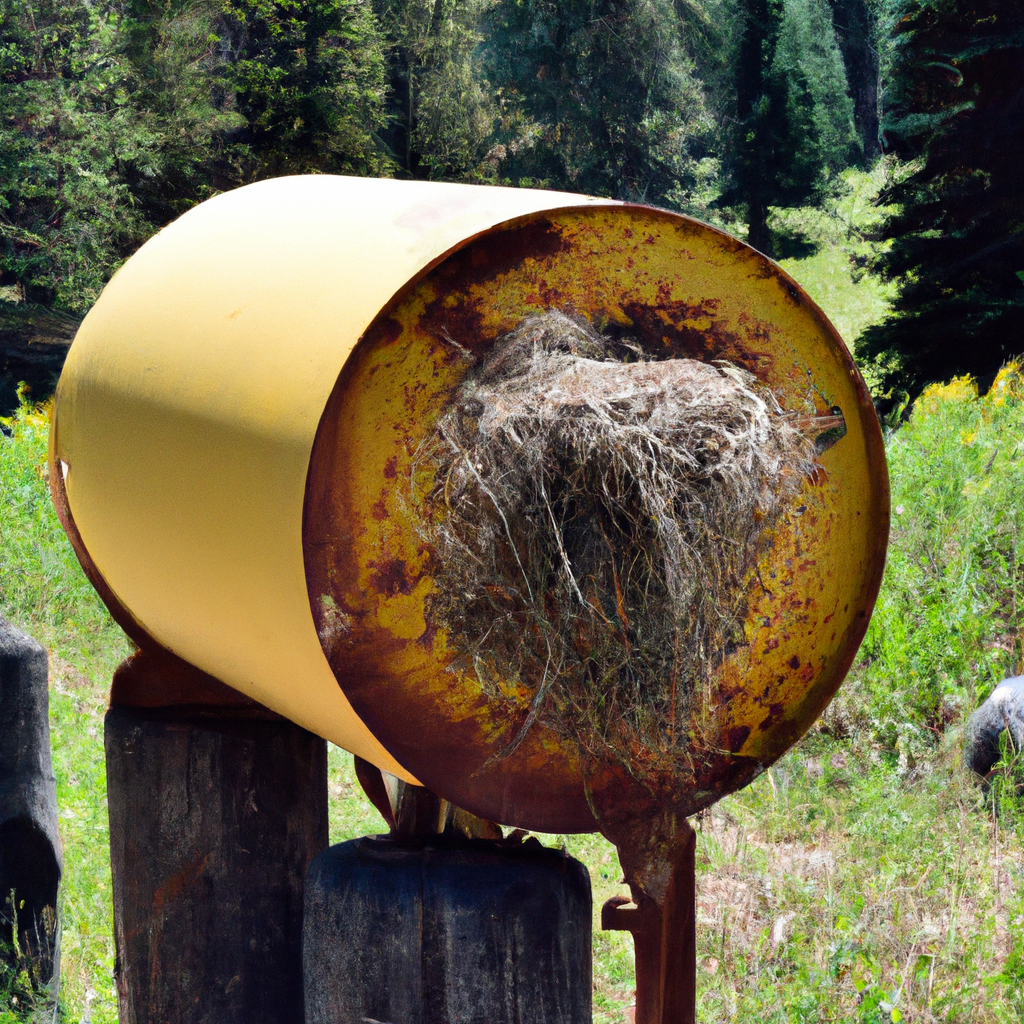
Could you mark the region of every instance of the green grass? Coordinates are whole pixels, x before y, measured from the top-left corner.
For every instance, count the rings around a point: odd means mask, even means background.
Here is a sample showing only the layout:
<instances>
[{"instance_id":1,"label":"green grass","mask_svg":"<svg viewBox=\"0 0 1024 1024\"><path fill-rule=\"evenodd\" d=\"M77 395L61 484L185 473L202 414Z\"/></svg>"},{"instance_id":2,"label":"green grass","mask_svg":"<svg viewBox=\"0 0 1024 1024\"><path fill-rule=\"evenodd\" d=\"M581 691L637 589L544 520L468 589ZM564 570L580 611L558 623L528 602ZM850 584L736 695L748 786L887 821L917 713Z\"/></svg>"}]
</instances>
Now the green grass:
<instances>
[{"instance_id":1,"label":"green grass","mask_svg":"<svg viewBox=\"0 0 1024 1024\"><path fill-rule=\"evenodd\" d=\"M959 768L955 743L934 753L920 774L909 777L874 759L869 739L843 743L818 734L809 738L746 792L724 800L707 815L699 843L699 954L702 958L700 1020L777 1022L860 1021L1019 1021L1022 1005L1014 965L1024 904L1019 891L1020 847L1016 838L988 816L974 785Z\"/></svg>"},{"instance_id":2,"label":"green grass","mask_svg":"<svg viewBox=\"0 0 1024 1024\"><path fill-rule=\"evenodd\" d=\"M46 450L48 427L46 412L25 407L11 423L12 436L0 440L0 614L41 641L51 653L50 725L60 824L66 864L60 897L62 997L67 1018L77 1023L91 1006L93 1024L113 1024L117 1018L112 978L114 960L102 724L112 670L131 651L129 642L114 623L83 574L52 508L46 483Z\"/></svg>"},{"instance_id":3,"label":"green grass","mask_svg":"<svg viewBox=\"0 0 1024 1024\"><path fill-rule=\"evenodd\" d=\"M880 161L871 171L846 170L835 182L822 207L773 210L769 225L782 245L817 250L808 256L780 258L779 264L795 278L827 315L851 350L855 350L857 339L864 329L884 319L895 289L870 273L866 268L881 244L872 238L881 226L886 209L873 205L887 173L886 163Z\"/></svg>"},{"instance_id":4,"label":"green grass","mask_svg":"<svg viewBox=\"0 0 1024 1024\"><path fill-rule=\"evenodd\" d=\"M925 390L908 423L889 438L888 449L892 487L893 522L885 582L862 651L840 706L851 716L861 716L883 748L910 756L929 749L946 724L972 706L1003 676L1019 672L1024 654L1021 631L1024 507L1024 419L1021 374L1015 368L1001 374L989 395L980 399L972 382L963 380Z\"/></svg>"},{"instance_id":5,"label":"green grass","mask_svg":"<svg viewBox=\"0 0 1024 1024\"><path fill-rule=\"evenodd\" d=\"M724 800L698 821L699 1020L706 1022L965 1022L991 1024L1024 1020L1024 857L1020 837L1024 815L1009 792L997 817L959 763L959 725L997 678L1021 669L1021 538L1024 507L1024 386L1014 371L985 399L963 380L925 393L908 422L887 440L896 512L885 582L864 647L839 697L807 738L748 789ZM45 415L24 409L0 444L0 612L47 644L52 654L51 724L66 867L62 896L64 1020L77 1024L89 1013L92 1024L116 1022L101 722L111 673L130 648L86 584L52 512L44 483ZM624 891L614 850L599 836L569 836L543 838L564 845L590 869L595 897L595 1022L621 1024L632 998L632 949L628 935L597 931L596 916L605 897ZM333 747L330 754L331 840L382 831L385 824L360 791L348 756ZM8 999L0 1024L28 1018Z\"/></svg>"}]
</instances>

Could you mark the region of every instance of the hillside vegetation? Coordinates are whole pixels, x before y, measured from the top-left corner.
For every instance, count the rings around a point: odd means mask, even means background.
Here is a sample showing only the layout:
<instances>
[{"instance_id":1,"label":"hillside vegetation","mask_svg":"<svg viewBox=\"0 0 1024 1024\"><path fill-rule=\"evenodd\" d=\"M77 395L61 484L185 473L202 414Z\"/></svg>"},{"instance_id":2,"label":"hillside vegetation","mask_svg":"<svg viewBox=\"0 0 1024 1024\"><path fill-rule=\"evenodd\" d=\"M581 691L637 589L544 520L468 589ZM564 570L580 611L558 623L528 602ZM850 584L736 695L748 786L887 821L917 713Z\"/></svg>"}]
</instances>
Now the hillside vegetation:
<instances>
[{"instance_id":1,"label":"hillside vegetation","mask_svg":"<svg viewBox=\"0 0 1024 1024\"><path fill-rule=\"evenodd\" d=\"M721 224L775 259L805 255L789 243L811 244L818 215L851 212L834 184L885 159L889 169L871 235L889 244L855 253L859 270L870 267L886 281L885 308L846 288L845 295L877 397L893 405L931 382L970 372L987 383L1018 348L1024 320L1021 160L1024 155L1024 7L1016 0L559 0L37 0L0 0L0 414L9 409L14 387L39 353L23 345L27 317L48 328L82 317L112 274L148 237L199 202L236 187L282 174L325 173L551 188L661 206ZM37 365L33 377L45 388L51 367Z\"/></svg>"},{"instance_id":2,"label":"hillside vegetation","mask_svg":"<svg viewBox=\"0 0 1024 1024\"><path fill-rule=\"evenodd\" d=\"M1021 821L1012 798L1004 799L998 818L959 763L961 721L1000 677L1020 670L1022 525L1024 482L1024 379L1010 366L984 398L968 378L926 390L906 423L887 437L894 506L892 542L881 596L859 659L826 716L798 746L746 791L724 800L699 820L699 1018L705 1022L884 1021L1012 1022L1024 1016L1024 968ZM6 507L0 522L0 612L41 640L52 652L51 725L67 868L61 900L64 1020L111 1024L116 1021L102 726L111 671L130 649L83 577L52 510L45 483L46 409L24 405L0 439L0 488ZM595 1021L622 1023L632 990L632 951L628 935L595 931ZM385 825L360 792L347 754L331 749L331 840L382 831ZM599 836L552 837L586 862L594 883L595 907L622 887L614 850ZM8 979L10 1009L0 1012L1 1022L21 1021L29 995L16 979Z\"/></svg>"}]
</instances>

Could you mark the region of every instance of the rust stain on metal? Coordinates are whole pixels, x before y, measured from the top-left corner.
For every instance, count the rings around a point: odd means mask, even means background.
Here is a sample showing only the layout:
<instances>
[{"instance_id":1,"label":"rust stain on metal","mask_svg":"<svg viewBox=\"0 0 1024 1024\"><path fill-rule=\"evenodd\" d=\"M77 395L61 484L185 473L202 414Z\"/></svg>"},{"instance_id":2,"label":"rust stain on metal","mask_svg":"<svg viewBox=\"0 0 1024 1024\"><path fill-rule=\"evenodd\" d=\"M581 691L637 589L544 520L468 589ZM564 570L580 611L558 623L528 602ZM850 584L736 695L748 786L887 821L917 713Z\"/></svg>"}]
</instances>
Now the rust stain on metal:
<instances>
[{"instance_id":1,"label":"rust stain on metal","mask_svg":"<svg viewBox=\"0 0 1024 1024\"><path fill-rule=\"evenodd\" d=\"M785 274L732 238L674 215L638 207L592 207L522 218L473 240L395 297L366 333L339 380L320 425L309 471L304 529L307 579L316 628L327 627L331 601L351 625L344 639L326 654L352 706L396 758L427 786L475 814L507 824L550 831L589 831L662 802L684 817L750 781L802 734L830 699L856 653L880 582L888 524L888 492L881 436L869 398L843 344ZM823 433L843 427L847 433L820 453L821 466L777 531L773 550L749 581L744 642L722 656L711 701L687 727L690 751L643 787L617 764L585 761L574 743L553 733L541 716L513 755L492 763L528 714L532 691L510 682L510 697L522 709L520 721L496 715L472 674L460 669L445 630L426 613L432 569L415 527L417 492L414 455L474 359L531 311L554 307L588 316L602 331L617 330L640 345L653 358L725 359L748 369L775 390L786 409Z\"/></svg>"},{"instance_id":2,"label":"rust stain on metal","mask_svg":"<svg viewBox=\"0 0 1024 1024\"><path fill-rule=\"evenodd\" d=\"M370 581L373 588L380 594L391 597L397 594L411 594L418 583L418 578L410 577L407 564L403 559L387 559L382 562L368 561L368 565L371 569Z\"/></svg>"}]
</instances>

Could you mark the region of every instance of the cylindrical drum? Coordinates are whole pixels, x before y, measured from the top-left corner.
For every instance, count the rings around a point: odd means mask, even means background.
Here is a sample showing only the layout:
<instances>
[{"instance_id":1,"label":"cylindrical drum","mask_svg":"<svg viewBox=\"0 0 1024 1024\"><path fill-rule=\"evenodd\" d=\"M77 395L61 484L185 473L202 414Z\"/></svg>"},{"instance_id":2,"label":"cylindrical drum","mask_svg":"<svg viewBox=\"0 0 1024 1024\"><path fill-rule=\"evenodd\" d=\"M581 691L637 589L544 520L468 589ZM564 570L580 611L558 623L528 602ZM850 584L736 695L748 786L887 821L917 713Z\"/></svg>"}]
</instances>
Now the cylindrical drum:
<instances>
[{"instance_id":1,"label":"cylindrical drum","mask_svg":"<svg viewBox=\"0 0 1024 1024\"><path fill-rule=\"evenodd\" d=\"M512 218L591 200L559 193L311 175L267 181L220 196L194 209L156 235L116 274L84 321L68 355L58 390L52 427L52 477L80 558L120 622L138 643L156 642L292 720L402 777L409 778L353 712L328 665L311 614L304 571L303 510L313 440L329 397L358 340L389 299L466 240Z\"/></svg>"},{"instance_id":2,"label":"cylindrical drum","mask_svg":"<svg viewBox=\"0 0 1024 1024\"><path fill-rule=\"evenodd\" d=\"M823 314L777 265L721 231L669 212L551 192L317 176L261 182L203 203L153 238L118 272L82 325L57 390L50 481L80 559L119 621L140 644L161 646L318 734L493 821L551 831L595 830L601 808L672 788L688 814L751 779L803 733L837 689L863 637L881 578L888 527L888 489L882 438L869 396L846 348ZM690 420L704 407L698 383L742 395L744 424L770 413L772 438L802 430L810 440L799 471L785 468L748 430L746 461L721 462L737 431L727 416L690 452L669 452L679 395L688 395ZM658 511L625 508L647 484L610 469L632 428L632 470L653 480L655 503L687 473L697 482ZM750 459L766 469L759 494L719 506L710 534L698 509L723 478L740 488ZM527 514L504 510L495 483L513 491L511 471L526 472L544 500ZM477 457L462 442L489 443L499 429L525 445L523 456ZM670 567L648 588L648 536ZM545 349L536 317L554 317L565 335ZM464 533L480 515L482 547L448 529L459 509ZM549 515L560 517L547 547L527 550ZM552 465L532 462L543 417ZM654 620L669 591L673 610L664 629ZM606 503L592 516L576 485ZM547 593L534 571L563 580Z\"/></svg>"}]
</instances>

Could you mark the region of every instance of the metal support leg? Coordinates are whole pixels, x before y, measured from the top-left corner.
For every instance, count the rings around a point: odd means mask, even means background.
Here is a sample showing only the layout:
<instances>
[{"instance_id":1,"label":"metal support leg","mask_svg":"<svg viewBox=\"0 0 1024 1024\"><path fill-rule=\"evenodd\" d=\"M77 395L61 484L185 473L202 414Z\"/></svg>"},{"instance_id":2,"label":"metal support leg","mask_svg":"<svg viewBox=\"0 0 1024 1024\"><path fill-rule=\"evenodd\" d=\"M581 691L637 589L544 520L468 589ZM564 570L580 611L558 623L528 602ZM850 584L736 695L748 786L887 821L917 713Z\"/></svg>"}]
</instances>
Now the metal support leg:
<instances>
[{"instance_id":1,"label":"metal support leg","mask_svg":"<svg viewBox=\"0 0 1024 1024\"><path fill-rule=\"evenodd\" d=\"M660 903L641 893L635 906L626 897L612 897L602 907L602 929L607 930L627 930L634 937L636 968L636 1024L695 1024L696 988L696 963L695 832L687 826L672 862L670 879L664 898Z\"/></svg>"}]
</instances>

